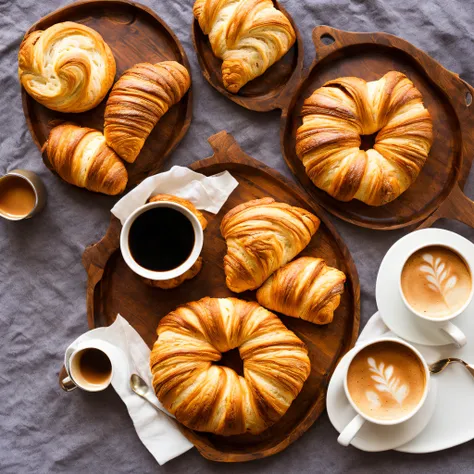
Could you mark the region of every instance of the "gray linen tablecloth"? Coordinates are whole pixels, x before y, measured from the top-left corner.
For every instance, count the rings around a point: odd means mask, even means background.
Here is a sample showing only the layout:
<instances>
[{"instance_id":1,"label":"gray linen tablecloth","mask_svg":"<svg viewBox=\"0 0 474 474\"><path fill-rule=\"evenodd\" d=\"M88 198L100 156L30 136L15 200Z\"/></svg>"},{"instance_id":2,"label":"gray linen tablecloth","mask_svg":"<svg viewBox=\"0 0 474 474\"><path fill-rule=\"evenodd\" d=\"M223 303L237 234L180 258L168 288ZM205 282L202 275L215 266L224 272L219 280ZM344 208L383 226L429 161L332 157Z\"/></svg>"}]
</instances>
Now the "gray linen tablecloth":
<instances>
[{"instance_id":1,"label":"gray linen tablecloth","mask_svg":"<svg viewBox=\"0 0 474 474\"><path fill-rule=\"evenodd\" d=\"M85 246L100 239L108 226L109 210L116 200L103 196L92 196L58 180L43 165L39 153L30 136L22 110L17 75L17 51L24 33L32 23L51 11L67 4L67 0L0 0L0 174L17 167L34 170L44 179L49 192L47 208L38 218L20 223L0 222L0 473L91 472L162 473L261 472L274 473L405 472L456 473L473 472L473 442L442 452L424 455L410 455L393 452L370 454L338 446L336 433L325 414L296 442L283 452L270 458L243 464L224 465L207 461L194 450L160 468L139 440L123 404L112 390L97 394L75 392L67 395L58 388L57 375L66 345L87 329L85 310L86 275L80 261ZM474 85L474 43L473 36L474 4L473 0L283 0L284 5L293 16L304 38L307 65L314 55L310 32L316 24L328 24L340 29L356 31L385 31L402 37L419 47L470 83ZM174 164L186 165L211 154L206 138L223 128L233 134L246 152L291 177L279 151L279 112L261 113L251 112L227 100L207 84L201 74L191 42L192 0L140 0L153 9L169 24L183 44L192 66L194 100L193 121L187 135L167 163L165 169ZM376 310L374 288L377 270L384 254L406 231L383 233L362 229L331 218L351 251L360 275L362 298L362 326ZM453 221L440 224L474 241L474 231ZM466 188L468 195L474 195L474 180L472 176Z\"/></svg>"}]
</instances>

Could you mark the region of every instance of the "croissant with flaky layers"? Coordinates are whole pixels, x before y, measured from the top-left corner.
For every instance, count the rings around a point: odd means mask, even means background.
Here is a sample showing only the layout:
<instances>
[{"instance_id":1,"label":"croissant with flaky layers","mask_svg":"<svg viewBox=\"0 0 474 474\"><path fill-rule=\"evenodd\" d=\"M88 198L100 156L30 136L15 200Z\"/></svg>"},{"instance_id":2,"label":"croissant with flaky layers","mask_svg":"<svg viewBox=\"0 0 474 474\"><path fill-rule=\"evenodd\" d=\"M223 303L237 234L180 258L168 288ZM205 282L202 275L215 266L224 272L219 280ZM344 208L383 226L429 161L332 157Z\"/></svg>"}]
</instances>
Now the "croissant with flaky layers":
<instances>
[{"instance_id":1,"label":"croissant with flaky layers","mask_svg":"<svg viewBox=\"0 0 474 474\"><path fill-rule=\"evenodd\" d=\"M223 60L222 67L222 75L224 87L232 93L237 93L246 83L263 74L266 70L287 53L294 43L296 38L295 32L288 18L280 11L274 7L272 0L196 0L193 8L193 12L204 34L209 36L210 43L215 56Z\"/></svg>"},{"instance_id":2,"label":"croissant with flaky layers","mask_svg":"<svg viewBox=\"0 0 474 474\"><path fill-rule=\"evenodd\" d=\"M190 87L191 80L187 69L176 61L165 61L157 64L143 63L137 64L126 71L115 84L108 98L105 111L104 133L108 145L116 151L121 158L131 163L135 161L149 135L157 123L173 104L178 103Z\"/></svg>"},{"instance_id":3,"label":"croissant with flaky layers","mask_svg":"<svg viewBox=\"0 0 474 474\"><path fill-rule=\"evenodd\" d=\"M339 305L341 296L344 290L345 274L341 271L327 265L323 259L311 257L302 257L278 269L257 291L257 299L260 304L265 307L291 317L300 318L316 324L327 324L333 321L334 312Z\"/></svg>"},{"instance_id":4,"label":"croissant with flaky layers","mask_svg":"<svg viewBox=\"0 0 474 474\"><path fill-rule=\"evenodd\" d=\"M304 343L292 332L285 327L278 317L256 303L243 301L235 298L206 298L189 303L174 310L161 320L157 329L158 338L151 351L150 360L153 387L161 403L181 423L191 429L227 436L246 433L259 434L282 417L301 390L310 372L310 363ZM213 364L221 359L222 353L238 347L243 364L243 378L230 368Z\"/></svg>"},{"instance_id":5,"label":"croissant with flaky layers","mask_svg":"<svg viewBox=\"0 0 474 474\"><path fill-rule=\"evenodd\" d=\"M52 168L57 172L60 177L69 183L93 191L111 195L121 194L126 186L128 179L127 171L123 163L113 150L106 145L104 136L101 132L87 127L83 127L69 123L56 126L52 129L43 147Z\"/></svg>"},{"instance_id":6,"label":"croissant with flaky layers","mask_svg":"<svg viewBox=\"0 0 474 474\"><path fill-rule=\"evenodd\" d=\"M326 83L305 100L302 110L303 124L298 128L296 136L296 151L304 166L307 174L316 186L340 201L360 200L369 205L378 206L391 202L407 189L416 179L428 156L433 141L432 122L430 114L423 104L421 93L405 75L399 72L393 71L387 73L378 81L368 82L355 77L339 78ZM378 131L373 148L361 151L361 135L370 135Z\"/></svg>"},{"instance_id":7,"label":"croissant with flaky layers","mask_svg":"<svg viewBox=\"0 0 474 474\"><path fill-rule=\"evenodd\" d=\"M20 47L18 59L19 63L18 73L21 83L29 95L47 108L61 112L72 113L84 112L93 108L99 104L105 96L113 83L116 70L115 60L109 47L98 32L84 25L69 21L56 24L44 30L34 31L25 38Z\"/></svg>"},{"instance_id":8,"label":"croissant with flaky layers","mask_svg":"<svg viewBox=\"0 0 474 474\"><path fill-rule=\"evenodd\" d=\"M261 199L255 200L244 203L234 208L225 215L221 223L221 233L227 244L227 253L224 259L224 267L227 287L235 292L256 289L276 270L292 259L306 247L319 227L320 221L317 217L304 209L277 202L268 197Z\"/></svg>"}]
</instances>

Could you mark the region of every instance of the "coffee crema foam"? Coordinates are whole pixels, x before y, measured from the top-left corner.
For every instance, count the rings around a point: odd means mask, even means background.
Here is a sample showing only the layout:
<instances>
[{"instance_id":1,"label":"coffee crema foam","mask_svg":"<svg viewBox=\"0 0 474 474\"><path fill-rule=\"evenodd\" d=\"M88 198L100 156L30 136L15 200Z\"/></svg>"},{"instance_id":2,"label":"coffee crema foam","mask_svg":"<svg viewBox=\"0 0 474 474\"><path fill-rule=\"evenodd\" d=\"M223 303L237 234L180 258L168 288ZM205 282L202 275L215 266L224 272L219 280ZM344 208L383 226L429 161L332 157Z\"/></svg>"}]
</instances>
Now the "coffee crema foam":
<instances>
[{"instance_id":1,"label":"coffee crema foam","mask_svg":"<svg viewBox=\"0 0 474 474\"><path fill-rule=\"evenodd\" d=\"M426 378L423 364L415 353L407 347L399 343L388 341L383 341L371 345L361 350L352 361L349 367L347 377L348 390L353 401L360 411L370 417L381 420L396 420L412 413L419 403L425 391Z\"/></svg>"},{"instance_id":2,"label":"coffee crema foam","mask_svg":"<svg viewBox=\"0 0 474 474\"><path fill-rule=\"evenodd\" d=\"M416 311L428 317L435 318L441 318L453 314L463 306L469 298L471 292L472 280L470 272L463 258L453 251L444 246L429 246L419 250L409 257L403 268L401 276L401 285L404 296L410 306Z\"/></svg>"}]
</instances>

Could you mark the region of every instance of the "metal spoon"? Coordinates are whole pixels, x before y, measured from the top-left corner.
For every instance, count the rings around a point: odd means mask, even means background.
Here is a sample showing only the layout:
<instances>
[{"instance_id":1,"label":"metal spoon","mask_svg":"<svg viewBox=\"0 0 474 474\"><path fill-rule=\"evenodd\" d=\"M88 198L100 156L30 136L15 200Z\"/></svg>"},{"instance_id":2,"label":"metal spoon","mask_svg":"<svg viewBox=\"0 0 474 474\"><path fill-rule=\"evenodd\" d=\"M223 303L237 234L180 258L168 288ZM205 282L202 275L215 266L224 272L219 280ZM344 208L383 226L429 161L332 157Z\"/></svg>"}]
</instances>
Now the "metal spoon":
<instances>
[{"instance_id":1,"label":"metal spoon","mask_svg":"<svg viewBox=\"0 0 474 474\"><path fill-rule=\"evenodd\" d=\"M441 372L449 365L454 362L461 363L470 373L474 378L474 366L469 364L462 360L458 358L453 358L449 358L443 359L433 363L433 364L429 365L429 369L431 373L436 374Z\"/></svg>"},{"instance_id":2,"label":"metal spoon","mask_svg":"<svg viewBox=\"0 0 474 474\"><path fill-rule=\"evenodd\" d=\"M134 392L141 397L150 403L154 407L161 412L162 411L158 406L155 401L150 389L144 380L137 374L132 374L130 378L130 386L133 392Z\"/></svg>"}]
</instances>

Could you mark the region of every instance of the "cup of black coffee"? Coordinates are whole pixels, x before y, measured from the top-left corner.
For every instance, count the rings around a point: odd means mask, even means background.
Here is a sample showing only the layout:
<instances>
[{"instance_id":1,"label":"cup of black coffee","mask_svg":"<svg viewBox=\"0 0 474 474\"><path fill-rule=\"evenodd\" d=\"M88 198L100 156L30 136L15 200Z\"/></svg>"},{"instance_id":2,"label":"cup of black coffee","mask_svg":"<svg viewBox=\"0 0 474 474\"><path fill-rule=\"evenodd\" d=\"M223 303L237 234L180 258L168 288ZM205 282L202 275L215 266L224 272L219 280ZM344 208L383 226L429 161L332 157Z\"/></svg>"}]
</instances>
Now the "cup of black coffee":
<instances>
[{"instance_id":1,"label":"cup of black coffee","mask_svg":"<svg viewBox=\"0 0 474 474\"><path fill-rule=\"evenodd\" d=\"M129 216L122 228L120 239L120 246L123 258L131 270L144 278L163 281L178 277L190 269L199 257L203 246L203 230L201 224L194 214L182 205L167 201L160 201L146 204L142 206Z\"/></svg>"}]
</instances>

